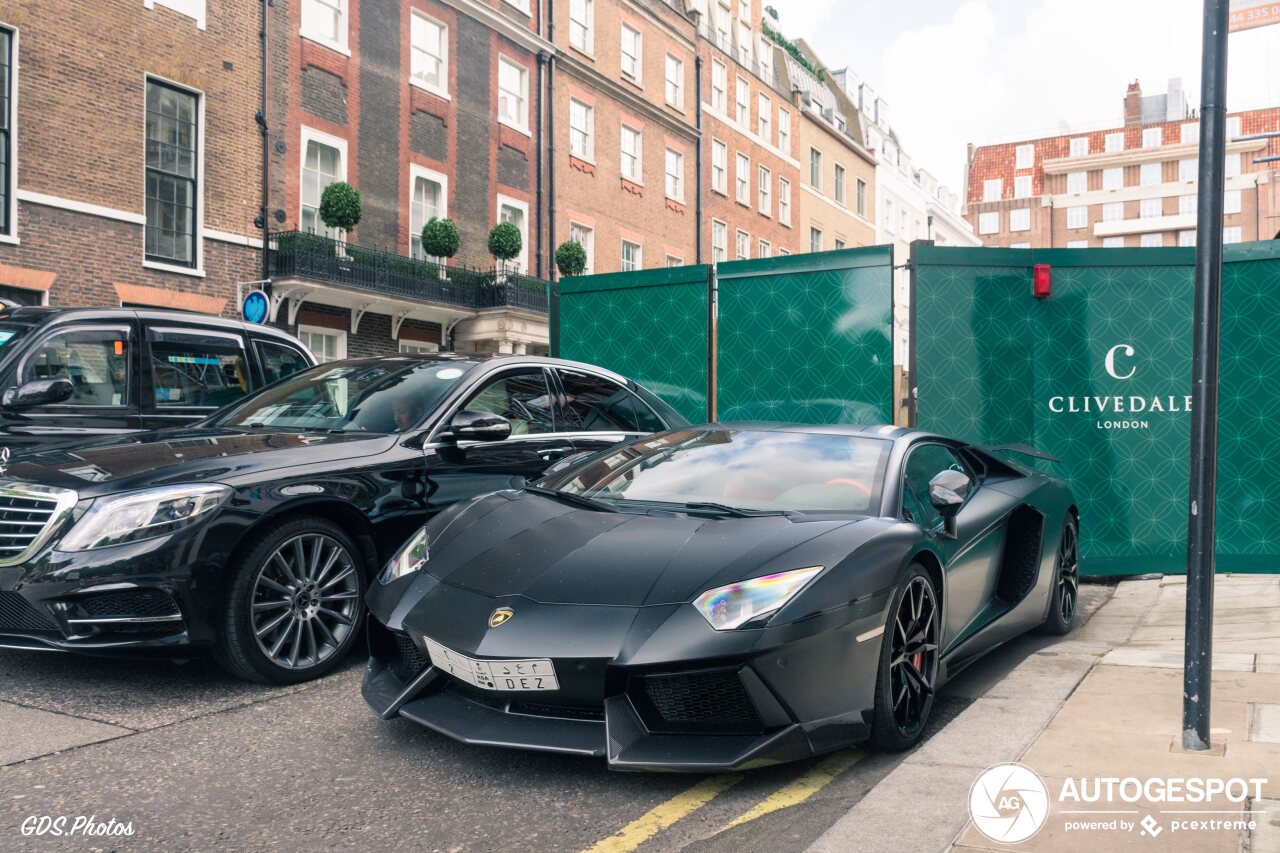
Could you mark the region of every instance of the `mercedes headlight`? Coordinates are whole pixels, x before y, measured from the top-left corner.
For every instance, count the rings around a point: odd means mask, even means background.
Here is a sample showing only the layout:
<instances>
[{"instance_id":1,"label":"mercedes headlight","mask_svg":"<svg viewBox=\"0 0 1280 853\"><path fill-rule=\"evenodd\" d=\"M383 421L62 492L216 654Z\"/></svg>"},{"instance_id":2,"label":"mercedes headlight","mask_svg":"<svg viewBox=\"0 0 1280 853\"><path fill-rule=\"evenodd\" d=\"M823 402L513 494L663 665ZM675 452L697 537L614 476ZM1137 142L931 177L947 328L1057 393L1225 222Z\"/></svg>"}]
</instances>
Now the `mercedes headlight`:
<instances>
[{"instance_id":1,"label":"mercedes headlight","mask_svg":"<svg viewBox=\"0 0 1280 853\"><path fill-rule=\"evenodd\" d=\"M815 576L823 570L822 565L763 576L704 591L692 603L715 630L731 630L768 615L779 609L790 600Z\"/></svg>"},{"instance_id":2,"label":"mercedes headlight","mask_svg":"<svg viewBox=\"0 0 1280 853\"><path fill-rule=\"evenodd\" d=\"M379 579L382 584L386 584L417 571L423 567L429 559L428 538L426 528L422 526L392 558L385 567Z\"/></svg>"},{"instance_id":3,"label":"mercedes headlight","mask_svg":"<svg viewBox=\"0 0 1280 853\"><path fill-rule=\"evenodd\" d=\"M193 525L227 502L232 494L232 488L219 484L195 484L135 491L96 499L56 547L59 551L82 551L162 536Z\"/></svg>"}]
</instances>

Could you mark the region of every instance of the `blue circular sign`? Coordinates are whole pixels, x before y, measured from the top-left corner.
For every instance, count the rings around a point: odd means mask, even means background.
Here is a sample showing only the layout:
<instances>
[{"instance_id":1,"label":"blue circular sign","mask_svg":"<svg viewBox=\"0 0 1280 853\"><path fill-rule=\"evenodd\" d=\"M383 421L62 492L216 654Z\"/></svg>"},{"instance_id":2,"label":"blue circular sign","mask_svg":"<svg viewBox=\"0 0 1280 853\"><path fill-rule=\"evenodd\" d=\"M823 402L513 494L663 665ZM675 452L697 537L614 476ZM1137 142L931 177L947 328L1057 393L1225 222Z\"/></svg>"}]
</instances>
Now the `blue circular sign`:
<instances>
[{"instance_id":1,"label":"blue circular sign","mask_svg":"<svg viewBox=\"0 0 1280 853\"><path fill-rule=\"evenodd\" d=\"M246 295L242 303L242 316L245 321L252 323L264 323L269 315L269 300L261 290L253 290Z\"/></svg>"}]
</instances>

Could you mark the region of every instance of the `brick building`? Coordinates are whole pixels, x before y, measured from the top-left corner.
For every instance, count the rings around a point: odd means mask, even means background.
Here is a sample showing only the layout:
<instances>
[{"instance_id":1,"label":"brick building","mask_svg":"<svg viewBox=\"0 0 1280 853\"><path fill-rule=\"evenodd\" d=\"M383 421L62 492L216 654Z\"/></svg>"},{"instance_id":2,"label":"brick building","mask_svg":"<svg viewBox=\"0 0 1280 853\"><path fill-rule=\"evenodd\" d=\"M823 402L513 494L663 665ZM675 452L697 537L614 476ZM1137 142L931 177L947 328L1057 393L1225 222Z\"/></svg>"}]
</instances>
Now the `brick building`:
<instances>
[{"instance_id":1,"label":"brick building","mask_svg":"<svg viewBox=\"0 0 1280 853\"><path fill-rule=\"evenodd\" d=\"M1078 248L1194 245L1197 221L1199 119L1188 106L1179 81L1172 80L1167 93L1143 96L1139 82L1131 83L1125 97L1123 126L969 148L965 214L986 245L1029 248L1050 247ZM1280 108L1229 113L1225 195L1224 241L1239 242L1280 237L1280 172L1270 164L1253 162L1276 154L1274 141L1247 137L1280 131Z\"/></svg>"},{"instance_id":2,"label":"brick building","mask_svg":"<svg viewBox=\"0 0 1280 853\"><path fill-rule=\"evenodd\" d=\"M234 309L234 283L260 278L261 260L254 220L260 209L260 148L254 117L260 90L259 8L253 3L207 3L203 0L146 0L93 4L92 22L56 0L0 0L0 115L3 173L0 177L0 296L22 304L149 305L220 313Z\"/></svg>"}]
</instances>

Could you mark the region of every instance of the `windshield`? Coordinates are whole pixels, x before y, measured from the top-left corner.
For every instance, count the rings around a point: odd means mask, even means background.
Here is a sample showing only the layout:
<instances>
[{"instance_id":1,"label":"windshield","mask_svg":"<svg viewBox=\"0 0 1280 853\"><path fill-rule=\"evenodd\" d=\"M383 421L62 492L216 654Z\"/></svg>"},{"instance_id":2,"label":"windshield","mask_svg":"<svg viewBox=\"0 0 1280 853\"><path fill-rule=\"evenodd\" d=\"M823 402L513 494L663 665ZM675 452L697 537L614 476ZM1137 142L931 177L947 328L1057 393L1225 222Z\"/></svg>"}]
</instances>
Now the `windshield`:
<instances>
[{"instance_id":1,"label":"windshield","mask_svg":"<svg viewBox=\"0 0 1280 853\"><path fill-rule=\"evenodd\" d=\"M618 503L713 504L740 510L838 512L878 515L886 465L892 444L886 440L830 434L719 429L670 432L639 441L549 480L544 484L567 493Z\"/></svg>"},{"instance_id":2,"label":"windshield","mask_svg":"<svg viewBox=\"0 0 1280 853\"><path fill-rule=\"evenodd\" d=\"M208 424L214 426L253 427L259 426L307 430L362 431L398 434L419 424L442 396L474 366L475 362L389 358L371 363L331 363L315 367L289 377L243 403L211 418Z\"/></svg>"},{"instance_id":3,"label":"windshield","mask_svg":"<svg viewBox=\"0 0 1280 853\"><path fill-rule=\"evenodd\" d=\"M0 323L0 353L6 352L12 348L12 344L14 343L31 329L31 325L16 323Z\"/></svg>"}]
</instances>

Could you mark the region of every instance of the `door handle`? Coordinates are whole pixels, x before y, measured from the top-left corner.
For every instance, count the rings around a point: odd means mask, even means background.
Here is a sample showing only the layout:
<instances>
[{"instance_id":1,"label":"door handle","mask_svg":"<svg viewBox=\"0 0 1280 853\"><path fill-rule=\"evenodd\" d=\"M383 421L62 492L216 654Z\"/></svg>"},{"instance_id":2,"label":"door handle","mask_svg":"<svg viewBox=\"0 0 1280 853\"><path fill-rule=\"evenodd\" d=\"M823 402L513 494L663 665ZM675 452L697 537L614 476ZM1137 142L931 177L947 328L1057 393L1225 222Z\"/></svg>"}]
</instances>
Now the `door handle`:
<instances>
[{"instance_id":1,"label":"door handle","mask_svg":"<svg viewBox=\"0 0 1280 853\"><path fill-rule=\"evenodd\" d=\"M545 461L552 461L563 457L566 453L570 452L571 448L565 447L548 447L537 450L537 454Z\"/></svg>"}]
</instances>

